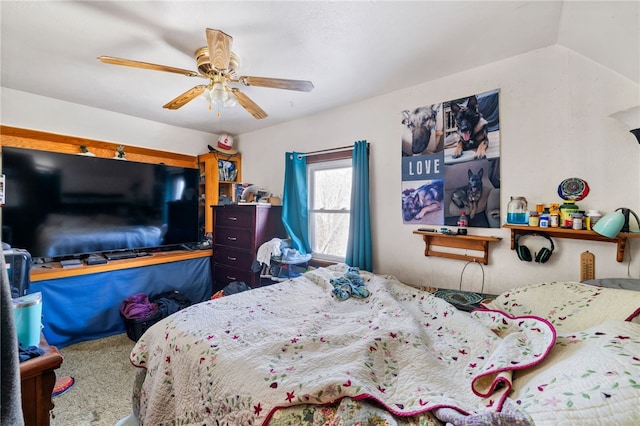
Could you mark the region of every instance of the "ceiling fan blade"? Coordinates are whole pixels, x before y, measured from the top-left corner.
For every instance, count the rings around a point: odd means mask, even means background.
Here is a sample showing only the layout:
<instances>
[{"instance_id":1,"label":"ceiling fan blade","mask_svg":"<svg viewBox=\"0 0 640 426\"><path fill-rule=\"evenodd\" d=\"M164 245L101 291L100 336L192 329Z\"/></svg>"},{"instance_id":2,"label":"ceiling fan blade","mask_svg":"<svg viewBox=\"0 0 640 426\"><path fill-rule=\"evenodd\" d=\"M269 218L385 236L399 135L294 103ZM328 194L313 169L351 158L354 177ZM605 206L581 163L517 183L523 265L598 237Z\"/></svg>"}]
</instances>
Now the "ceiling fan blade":
<instances>
[{"instance_id":1,"label":"ceiling fan blade","mask_svg":"<svg viewBox=\"0 0 640 426\"><path fill-rule=\"evenodd\" d=\"M163 106L163 108L175 110L181 107L195 98L204 92L207 87L206 85L197 85L180 95Z\"/></svg>"},{"instance_id":2,"label":"ceiling fan blade","mask_svg":"<svg viewBox=\"0 0 640 426\"><path fill-rule=\"evenodd\" d=\"M206 32L209 56L212 67L217 71L223 72L228 70L231 57L231 49L233 38L225 33L219 30L207 28Z\"/></svg>"},{"instance_id":3,"label":"ceiling fan blade","mask_svg":"<svg viewBox=\"0 0 640 426\"><path fill-rule=\"evenodd\" d=\"M197 72L189 70L173 67L144 62L125 59L118 58L107 56L99 56L97 59L104 63L118 65L140 68L159 71L170 72L179 74L191 77L200 76Z\"/></svg>"},{"instance_id":4,"label":"ceiling fan blade","mask_svg":"<svg viewBox=\"0 0 640 426\"><path fill-rule=\"evenodd\" d=\"M259 77L243 76L238 78L238 82L247 86L255 86L273 88L292 90L308 92L312 91L314 87L313 83L311 81L297 80L283 79Z\"/></svg>"},{"instance_id":5,"label":"ceiling fan blade","mask_svg":"<svg viewBox=\"0 0 640 426\"><path fill-rule=\"evenodd\" d=\"M244 108L257 119L262 119L267 118L268 114L254 102L242 92L236 88L231 88L231 89L239 104Z\"/></svg>"}]
</instances>

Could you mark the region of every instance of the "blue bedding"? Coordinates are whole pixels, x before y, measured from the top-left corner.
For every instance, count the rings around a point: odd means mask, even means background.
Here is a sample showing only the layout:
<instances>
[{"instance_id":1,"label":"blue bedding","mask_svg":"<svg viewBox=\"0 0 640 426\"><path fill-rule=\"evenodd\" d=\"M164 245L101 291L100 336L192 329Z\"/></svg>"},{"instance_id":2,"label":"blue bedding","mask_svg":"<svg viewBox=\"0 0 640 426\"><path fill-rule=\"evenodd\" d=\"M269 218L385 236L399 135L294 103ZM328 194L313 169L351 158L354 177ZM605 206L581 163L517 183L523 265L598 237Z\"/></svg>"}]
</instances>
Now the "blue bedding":
<instances>
[{"instance_id":1,"label":"blue bedding","mask_svg":"<svg viewBox=\"0 0 640 426\"><path fill-rule=\"evenodd\" d=\"M37 237L37 253L44 257L53 257L74 254L119 250L127 248L140 248L161 246L163 237L163 230L156 226L132 226L114 221L108 217L99 217L94 220L69 216L61 216L54 220L50 220L40 228Z\"/></svg>"}]
</instances>

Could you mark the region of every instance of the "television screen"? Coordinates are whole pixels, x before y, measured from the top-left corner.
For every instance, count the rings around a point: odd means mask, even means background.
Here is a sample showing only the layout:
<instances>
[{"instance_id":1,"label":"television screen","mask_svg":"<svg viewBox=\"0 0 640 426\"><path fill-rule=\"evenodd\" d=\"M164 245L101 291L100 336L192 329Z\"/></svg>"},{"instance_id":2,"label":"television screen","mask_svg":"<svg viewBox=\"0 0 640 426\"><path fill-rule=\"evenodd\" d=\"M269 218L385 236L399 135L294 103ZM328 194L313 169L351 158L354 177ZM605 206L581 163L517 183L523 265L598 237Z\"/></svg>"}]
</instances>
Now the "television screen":
<instances>
[{"instance_id":1,"label":"television screen","mask_svg":"<svg viewBox=\"0 0 640 426\"><path fill-rule=\"evenodd\" d=\"M35 258L60 258L122 250L146 249L200 242L200 230L198 200L198 185L199 173L197 169L61 153L9 147L2 147L2 169L5 176L5 204L2 210L2 222L3 240L17 248L25 249Z\"/></svg>"}]
</instances>

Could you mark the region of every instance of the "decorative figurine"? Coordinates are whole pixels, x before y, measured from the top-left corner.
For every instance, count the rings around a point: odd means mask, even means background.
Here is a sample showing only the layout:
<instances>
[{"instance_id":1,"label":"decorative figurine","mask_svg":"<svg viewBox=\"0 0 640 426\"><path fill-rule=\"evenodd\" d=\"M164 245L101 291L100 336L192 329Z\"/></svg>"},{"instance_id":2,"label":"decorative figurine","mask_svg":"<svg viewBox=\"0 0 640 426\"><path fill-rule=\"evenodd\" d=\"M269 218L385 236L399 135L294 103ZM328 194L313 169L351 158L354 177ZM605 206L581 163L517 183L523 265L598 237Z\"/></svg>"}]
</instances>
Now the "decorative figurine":
<instances>
[{"instance_id":1,"label":"decorative figurine","mask_svg":"<svg viewBox=\"0 0 640 426\"><path fill-rule=\"evenodd\" d=\"M121 159L125 159L124 145L119 145L116 150L116 156L115 158Z\"/></svg>"}]
</instances>

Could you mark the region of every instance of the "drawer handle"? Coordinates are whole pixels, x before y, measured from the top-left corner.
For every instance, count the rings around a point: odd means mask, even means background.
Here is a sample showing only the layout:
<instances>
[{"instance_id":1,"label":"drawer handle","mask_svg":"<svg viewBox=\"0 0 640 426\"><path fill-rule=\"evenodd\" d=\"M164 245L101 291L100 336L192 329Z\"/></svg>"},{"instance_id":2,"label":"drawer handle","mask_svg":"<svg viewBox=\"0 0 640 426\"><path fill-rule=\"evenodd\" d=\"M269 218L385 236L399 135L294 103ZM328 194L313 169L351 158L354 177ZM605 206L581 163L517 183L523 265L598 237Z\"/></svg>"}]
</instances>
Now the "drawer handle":
<instances>
[{"instance_id":1,"label":"drawer handle","mask_svg":"<svg viewBox=\"0 0 640 426\"><path fill-rule=\"evenodd\" d=\"M228 217L229 220L233 221L237 221L237 217Z\"/></svg>"},{"instance_id":2,"label":"drawer handle","mask_svg":"<svg viewBox=\"0 0 640 426\"><path fill-rule=\"evenodd\" d=\"M236 241L237 239L237 237L233 237L229 236L226 238L231 241Z\"/></svg>"},{"instance_id":3,"label":"drawer handle","mask_svg":"<svg viewBox=\"0 0 640 426\"><path fill-rule=\"evenodd\" d=\"M226 278L231 281L237 281L236 277L228 276Z\"/></svg>"},{"instance_id":4,"label":"drawer handle","mask_svg":"<svg viewBox=\"0 0 640 426\"><path fill-rule=\"evenodd\" d=\"M238 258L234 257L227 256L227 260L232 261L237 261L237 259Z\"/></svg>"}]
</instances>

